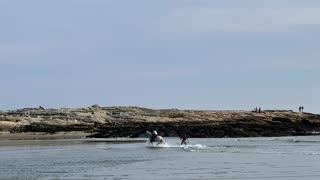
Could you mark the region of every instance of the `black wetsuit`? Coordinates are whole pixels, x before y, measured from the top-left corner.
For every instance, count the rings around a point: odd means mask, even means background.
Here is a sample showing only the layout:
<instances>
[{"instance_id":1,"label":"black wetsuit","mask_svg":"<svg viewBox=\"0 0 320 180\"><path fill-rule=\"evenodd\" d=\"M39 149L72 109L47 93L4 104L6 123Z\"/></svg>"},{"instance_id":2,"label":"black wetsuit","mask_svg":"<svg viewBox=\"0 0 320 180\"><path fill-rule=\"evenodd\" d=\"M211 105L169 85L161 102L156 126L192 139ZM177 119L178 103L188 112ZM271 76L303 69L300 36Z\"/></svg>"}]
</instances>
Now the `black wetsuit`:
<instances>
[{"instance_id":1,"label":"black wetsuit","mask_svg":"<svg viewBox=\"0 0 320 180\"><path fill-rule=\"evenodd\" d=\"M187 144L187 139L188 139L186 134L185 134L180 138L182 139L181 144L182 146L183 142L185 144Z\"/></svg>"}]
</instances>

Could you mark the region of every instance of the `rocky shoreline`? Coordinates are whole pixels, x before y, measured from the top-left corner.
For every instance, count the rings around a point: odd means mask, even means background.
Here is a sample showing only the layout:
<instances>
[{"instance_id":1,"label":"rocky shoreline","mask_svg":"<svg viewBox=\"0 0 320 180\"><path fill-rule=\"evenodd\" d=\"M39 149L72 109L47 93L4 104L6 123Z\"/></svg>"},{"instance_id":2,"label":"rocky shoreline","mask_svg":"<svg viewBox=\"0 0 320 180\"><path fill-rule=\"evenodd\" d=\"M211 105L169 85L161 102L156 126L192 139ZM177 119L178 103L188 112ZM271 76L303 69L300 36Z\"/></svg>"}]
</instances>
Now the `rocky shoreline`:
<instances>
[{"instance_id":1,"label":"rocky shoreline","mask_svg":"<svg viewBox=\"0 0 320 180\"><path fill-rule=\"evenodd\" d=\"M50 133L73 132L79 132L88 134L88 137L102 138L117 137L143 137L146 130L150 131L156 129L161 136L178 136L183 133L187 133L191 137L197 137L201 138L208 137L245 137L278 136L313 135L320 133L320 115L316 114L304 113L282 110L275 110L263 111L260 113L248 111L208 111L167 109L159 110L135 107L101 107L95 105L91 107L75 109L46 109L42 107L36 108L27 108L9 111L0 111L0 132L17 133Z\"/></svg>"}]
</instances>

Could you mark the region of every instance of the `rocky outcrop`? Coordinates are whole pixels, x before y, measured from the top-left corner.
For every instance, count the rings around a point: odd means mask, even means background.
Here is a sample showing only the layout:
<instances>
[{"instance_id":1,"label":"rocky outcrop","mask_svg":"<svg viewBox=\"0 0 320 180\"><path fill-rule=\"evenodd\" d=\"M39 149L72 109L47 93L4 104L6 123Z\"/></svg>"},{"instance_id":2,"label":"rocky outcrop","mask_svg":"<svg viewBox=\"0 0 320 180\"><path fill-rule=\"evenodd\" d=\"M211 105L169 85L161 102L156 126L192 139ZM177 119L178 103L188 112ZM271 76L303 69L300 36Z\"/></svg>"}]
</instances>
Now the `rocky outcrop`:
<instances>
[{"instance_id":1,"label":"rocky outcrop","mask_svg":"<svg viewBox=\"0 0 320 180\"><path fill-rule=\"evenodd\" d=\"M165 110L157 110L134 107L102 107L95 105L89 108L73 109L57 109L33 108L29 108L12 111L0 111L0 131L21 132L45 132L52 133L66 131L75 131L92 132L91 137L139 137L144 135L146 130L151 130L156 129L161 136L177 136L182 133L186 133L193 137L245 137L268 136L310 135L320 131L320 115L304 113L298 113L290 111L262 111L261 113L245 111L206 111L184 110L171 109Z\"/></svg>"}]
</instances>

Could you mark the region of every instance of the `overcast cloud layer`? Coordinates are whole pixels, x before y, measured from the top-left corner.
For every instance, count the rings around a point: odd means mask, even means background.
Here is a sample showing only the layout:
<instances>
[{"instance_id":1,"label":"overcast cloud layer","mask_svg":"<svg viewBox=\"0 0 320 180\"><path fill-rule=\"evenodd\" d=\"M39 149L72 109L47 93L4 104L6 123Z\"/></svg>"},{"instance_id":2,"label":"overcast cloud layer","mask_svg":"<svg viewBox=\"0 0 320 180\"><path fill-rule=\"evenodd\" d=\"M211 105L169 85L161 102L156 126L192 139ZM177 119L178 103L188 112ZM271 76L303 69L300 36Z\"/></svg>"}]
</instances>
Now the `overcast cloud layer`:
<instances>
[{"instance_id":1,"label":"overcast cloud layer","mask_svg":"<svg viewBox=\"0 0 320 180\"><path fill-rule=\"evenodd\" d=\"M300 105L304 105L306 111L320 113L320 86L317 80L320 75L319 47L320 13L320 1L280 0L257 1L253 0L224 0L190 1L186 0L148 1L62 0L50 1L32 0L28 1L4 0L0 2L0 80L2 84L0 94L0 110L40 106L57 108L66 107L82 107L98 104L105 106L127 105L157 108L250 110L257 106L263 109L291 109L296 111Z\"/></svg>"}]
</instances>

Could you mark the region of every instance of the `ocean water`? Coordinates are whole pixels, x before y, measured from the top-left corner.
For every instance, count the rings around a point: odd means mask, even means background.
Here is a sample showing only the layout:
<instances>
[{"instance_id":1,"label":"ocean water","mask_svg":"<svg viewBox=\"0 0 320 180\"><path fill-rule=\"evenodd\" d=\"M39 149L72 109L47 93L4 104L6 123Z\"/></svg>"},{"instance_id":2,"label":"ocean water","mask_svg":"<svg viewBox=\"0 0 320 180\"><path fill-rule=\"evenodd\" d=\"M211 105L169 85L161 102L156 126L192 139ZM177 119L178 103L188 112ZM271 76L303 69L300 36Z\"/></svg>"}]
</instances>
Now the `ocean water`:
<instances>
[{"instance_id":1,"label":"ocean water","mask_svg":"<svg viewBox=\"0 0 320 180\"><path fill-rule=\"evenodd\" d=\"M5 146L0 146L0 179L90 179L110 179L114 180L137 179L173 179L177 180L182 179L247 179L299 180L320 180L320 136L312 136L310 137L287 137L265 138L222 138L190 139L190 144L185 147L179 145L179 138L164 138L165 144L159 147L151 147L146 143L112 144L103 142L109 139L100 139L99 142L89 139L39 141L25 141L19 145L12 145L12 141Z\"/></svg>"}]
</instances>

